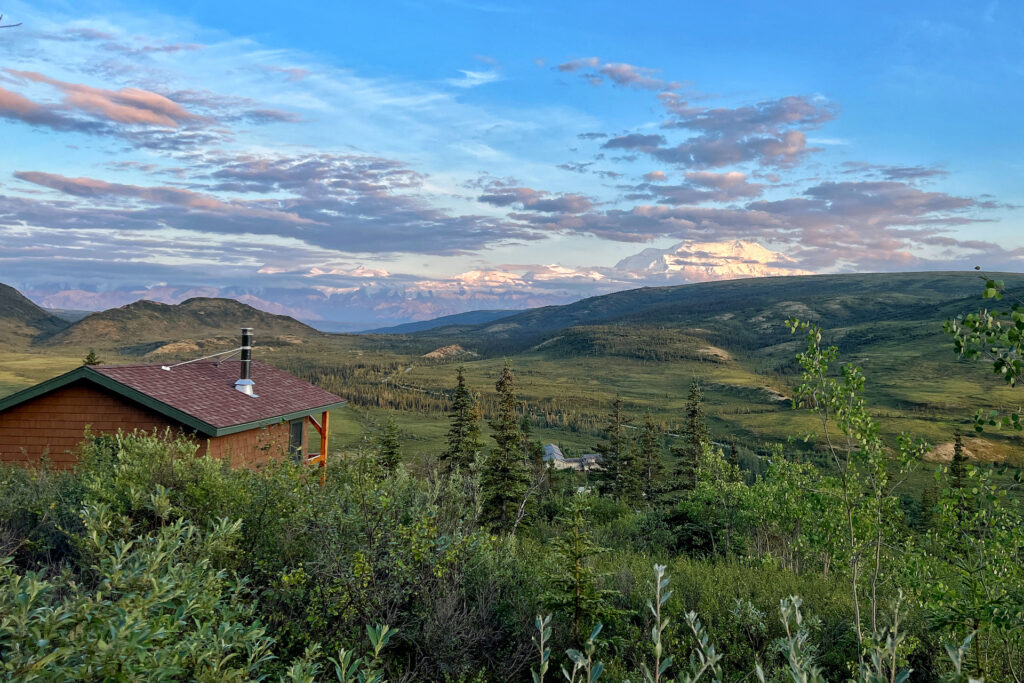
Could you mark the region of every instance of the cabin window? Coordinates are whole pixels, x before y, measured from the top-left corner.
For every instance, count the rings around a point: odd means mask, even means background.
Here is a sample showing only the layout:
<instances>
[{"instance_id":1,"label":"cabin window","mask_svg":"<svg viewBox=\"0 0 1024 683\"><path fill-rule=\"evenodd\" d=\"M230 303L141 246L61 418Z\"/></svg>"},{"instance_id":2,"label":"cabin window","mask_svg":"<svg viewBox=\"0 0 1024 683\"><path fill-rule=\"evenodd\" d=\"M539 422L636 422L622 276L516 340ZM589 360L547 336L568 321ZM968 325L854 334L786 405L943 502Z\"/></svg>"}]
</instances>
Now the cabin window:
<instances>
[{"instance_id":1,"label":"cabin window","mask_svg":"<svg viewBox=\"0 0 1024 683\"><path fill-rule=\"evenodd\" d=\"M289 454L297 461L302 459L303 455L302 449L303 443L303 435L305 427L305 419L295 420L290 422L289 448Z\"/></svg>"}]
</instances>

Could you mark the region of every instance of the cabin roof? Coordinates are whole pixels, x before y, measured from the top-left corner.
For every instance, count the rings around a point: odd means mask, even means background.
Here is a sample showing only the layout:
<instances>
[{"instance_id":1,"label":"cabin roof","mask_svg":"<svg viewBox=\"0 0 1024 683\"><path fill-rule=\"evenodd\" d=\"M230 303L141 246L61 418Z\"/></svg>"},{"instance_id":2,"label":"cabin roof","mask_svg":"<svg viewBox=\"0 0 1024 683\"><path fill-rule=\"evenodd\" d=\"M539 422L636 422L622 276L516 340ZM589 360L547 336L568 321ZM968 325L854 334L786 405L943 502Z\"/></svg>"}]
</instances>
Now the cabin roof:
<instances>
[{"instance_id":1,"label":"cabin roof","mask_svg":"<svg viewBox=\"0 0 1024 683\"><path fill-rule=\"evenodd\" d=\"M116 365L84 366L9 396L0 400L0 412L71 383L82 381L91 382L210 436L220 436L306 416L343 405L345 399L265 363L252 360L251 373L257 397L251 397L235 389L234 384L239 377L240 361L219 362L195 362L165 370L162 365Z\"/></svg>"}]
</instances>

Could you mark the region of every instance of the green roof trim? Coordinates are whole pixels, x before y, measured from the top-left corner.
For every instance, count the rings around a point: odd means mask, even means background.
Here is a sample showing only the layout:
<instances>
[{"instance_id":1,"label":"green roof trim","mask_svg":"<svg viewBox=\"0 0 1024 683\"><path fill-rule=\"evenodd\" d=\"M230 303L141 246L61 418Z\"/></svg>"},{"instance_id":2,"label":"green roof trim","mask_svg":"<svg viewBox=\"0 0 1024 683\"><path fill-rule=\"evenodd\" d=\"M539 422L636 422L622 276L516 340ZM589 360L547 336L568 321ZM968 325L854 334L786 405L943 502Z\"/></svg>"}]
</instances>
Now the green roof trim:
<instances>
[{"instance_id":1,"label":"green roof trim","mask_svg":"<svg viewBox=\"0 0 1024 683\"><path fill-rule=\"evenodd\" d=\"M345 400L335 403L304 410L251 422L215 429L215 433L210 436L221 436L280 423L313 415L319 413L343 407L348 403Z\"/></svg>"},{"instance_id":2,"label":"green roof trim","mask_svg":"<svg viewBox=\"0 0 1024 683\"><path fill-rule=\"evenodd\" d=\"M267 426L312 415L317 413L346 406L346 400L287 414L219 428L158 400L92 369L90 366L82 366L68 372L0 399L0 413L20 404L80 380L87 380L191 428L209 437L217 437Z\"/></svg>"}]
</instances>

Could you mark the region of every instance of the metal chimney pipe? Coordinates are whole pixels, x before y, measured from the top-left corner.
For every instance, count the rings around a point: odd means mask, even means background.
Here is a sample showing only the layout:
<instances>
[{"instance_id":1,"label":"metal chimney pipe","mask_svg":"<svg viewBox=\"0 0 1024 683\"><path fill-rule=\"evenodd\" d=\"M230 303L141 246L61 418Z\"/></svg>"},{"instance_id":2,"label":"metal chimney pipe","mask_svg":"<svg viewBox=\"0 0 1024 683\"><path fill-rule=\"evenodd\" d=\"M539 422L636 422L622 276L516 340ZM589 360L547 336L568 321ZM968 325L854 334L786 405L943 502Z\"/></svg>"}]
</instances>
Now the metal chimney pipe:
<instances>
[{"instance_id":1,"label":"metal chimney pipe","mask_svg":"<svg viewBox=\"0 0 1024 683\"><path fill-rule=\"evenodd\" d=\"M253 328L242 328L241 349L241 370L240 379L245 380L251 379L251 364L253 336Z\"/></svg>"},{"instance_id":2,"label":"metal chimney pipe","mask_svg":"<svg viewBox=\"0 0 1024 683\"><path fill-rule=\"evenodd\" d=\"M236 390L254 398L258 397L254 392L254 383L251 378L251 366L253 335L253 328L242 328L241 360L240 376L235 385Z\"/></svg>"}]
</instances>

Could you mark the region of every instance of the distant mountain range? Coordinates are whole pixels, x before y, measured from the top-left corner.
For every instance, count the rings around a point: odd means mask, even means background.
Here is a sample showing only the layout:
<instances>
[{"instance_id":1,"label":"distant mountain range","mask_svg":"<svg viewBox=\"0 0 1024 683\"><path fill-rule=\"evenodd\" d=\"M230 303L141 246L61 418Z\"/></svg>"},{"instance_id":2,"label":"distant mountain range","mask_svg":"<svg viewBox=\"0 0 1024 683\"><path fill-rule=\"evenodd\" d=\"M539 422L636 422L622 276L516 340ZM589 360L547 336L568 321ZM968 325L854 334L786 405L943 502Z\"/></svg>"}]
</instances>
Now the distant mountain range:
<instances>
[{"instance_id":1,"label":"distant mountain range","mask_svg":"<svg viewBox=\"0 0 1024 683\"><path fill-rule=\"evenodd\" d=\"M667 249L646 249L617 263L614 270L630 273L635 278L645 280L658 277L677 282L681 280L691 283L728 279L802 275L810 275L810 271L796 270L794 260L780 253L772 251L755 242L737 240L725 242L682 242Z\"/></svg>"},{"instance_id":2,"label":"distant mountain range","mask_svg":"<svg viewBox=\"0 0 1024 683\"><path fill-rule=\"evenodd\" d=\"M583 299L566 305L541 307L520 311L485 309L369 331L375 334L402 337L401 348L426 352L453 342L480 354L517 353L545 344L550 352L552 338L571 328L621 326L670 329L724 348L762 348L785 336L783 322L790 315L819 322L828 328L847 328L865 323L930 321L965 310L977 296L980 282L974 273L926 273L829 275L753 278L663 287L645 287ZM293 344L335 338L289 316L270 313L232 299L196 297L175 305L143 300L89 315L71 323L43 309L10 287L0 284L0 339L12 346L104 348L128 355L195 352L222 346L237 337L240 326L255 326L259 343ZM1024 285L1024 275L1003 275L1010 286ZM576 333L574 344L597 343Z\"/></svg>"},{"instance_id":3,"label":"distant mountain range","mask_svg":"<svg viewBox=\"0 0 1024 683\"><path fill-rule=\"evenodd\" d=\"M647 249L619 261L615 266L573 267L556 264L502 267L498 269L474 270L435 279L392 274L382 270L362 267L347 269L314 269L282 282L282 286L229 287L165 284L144 287L106 287L95 291L58 285L35 285L25 293L41 306L51 309L96 311L119 307L143 299L172 305L196 297L234 299L264 311L291 316L326 331L341 332L383 328L481 310L522 310L551 305L561 305L584 298L643 286L658 286L725 279L803 274L788 257L751 241L736 240L720 242L681 242L667 249Z\"/></svg>"}]
</instances>

